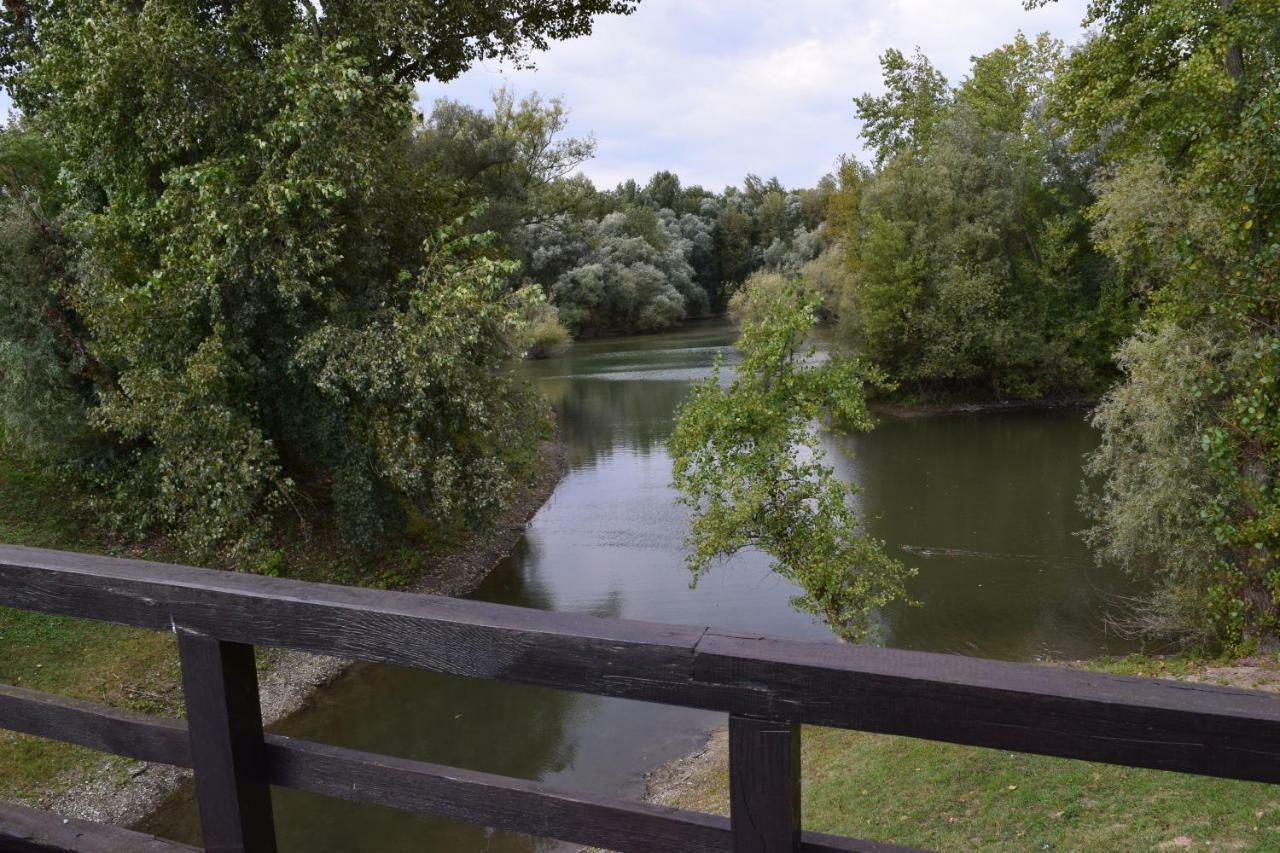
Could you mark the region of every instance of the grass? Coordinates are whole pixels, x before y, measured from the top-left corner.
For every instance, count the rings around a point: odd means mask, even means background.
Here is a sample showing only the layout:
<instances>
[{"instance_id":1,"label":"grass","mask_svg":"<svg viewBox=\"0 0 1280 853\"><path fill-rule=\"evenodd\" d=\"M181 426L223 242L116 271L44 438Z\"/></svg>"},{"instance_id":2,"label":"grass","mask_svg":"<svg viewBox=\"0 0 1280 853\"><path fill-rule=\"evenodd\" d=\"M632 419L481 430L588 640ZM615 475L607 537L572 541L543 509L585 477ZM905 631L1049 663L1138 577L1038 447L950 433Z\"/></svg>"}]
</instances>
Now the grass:
<instances>
[{"instance_id":1,"label":"grass","mask_svg":"<svg viewBox=\"0 0 1280 853\"><path fill-rule=\"evenodd\" d=\"M0 608L0 682L148 712L174 714L180 710L179 674L173 637L89 621ZM0 542L93 552L110 552L109 543L94 533L61 486L30 463L0 449ZM104 760L102 753L0 730L0 799L36 801L68 778Z\"/></svg>"},{"instance_id":2,"label":"grass","mask_svg":"<svg viewBox=\"0 0 1280 853\"><path fill-rule=\"evenodd\" d=\"M940 850L1280 850L1280 790L1275 786L1126 768L808 726L802 734L803 819L806 829ZM670 802L683 808L727 814L728 776L721 749L710 751L717 759L700 767ZM1129 674L1207 674L1209 682L1217 668L1195 662L1135 658L1100 662L1097 668Z\"/></svg>"}]
</instances>

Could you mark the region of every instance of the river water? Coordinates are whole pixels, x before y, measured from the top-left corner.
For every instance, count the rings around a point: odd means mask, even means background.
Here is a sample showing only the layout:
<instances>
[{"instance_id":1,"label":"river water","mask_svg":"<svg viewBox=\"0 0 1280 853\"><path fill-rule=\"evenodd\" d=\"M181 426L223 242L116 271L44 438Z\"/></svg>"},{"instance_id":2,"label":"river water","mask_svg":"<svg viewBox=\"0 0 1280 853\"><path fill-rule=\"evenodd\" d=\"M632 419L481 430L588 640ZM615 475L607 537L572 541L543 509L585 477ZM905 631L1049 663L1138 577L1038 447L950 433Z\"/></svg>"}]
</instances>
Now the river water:
<instances>
[{"instance_id":1,"label":"river water","mask_svg":"<svg viewBox=\"0 0 1280 853\"><path fill-rule=\"evenodd\" d=\"M886 417L871 434L832 438L827 447L838 470L863 485L862 506L871 528L899 557L920 570L910 589L922 606L893 608L882 614L883 642L896 647L1017 660L1086 657L1127 648L1106 632L1101 613L1118 581L1094 569L1075 533L1084 525L1076 506L1083 456L1097 442L1080 409L904 419ZM635 619L701 624L809 639L829 637L825 628L787 605L793 589L769 572L761 554L740 554L690 589L684 558L685 515L669 485L670 465L661 443L671 428L673 411L694 382L707 376L717 354L733 363L733 328L713 322L669 334L575 344L567 355L527 366L560 411L561 431L569 452L569 471L516 547L473 596L514 605ZM713 713L454 677L387 666L360 665L322 692L309 707L277 728L281 733L337 745L628 796L642 793L644 771L694 748L724 717ZM276 814L283 853L558 850L552 842L277 789ZM197 843L198 820L189 789L174 797L144 825L149 831Z\"/></svg>"}]
</instances>

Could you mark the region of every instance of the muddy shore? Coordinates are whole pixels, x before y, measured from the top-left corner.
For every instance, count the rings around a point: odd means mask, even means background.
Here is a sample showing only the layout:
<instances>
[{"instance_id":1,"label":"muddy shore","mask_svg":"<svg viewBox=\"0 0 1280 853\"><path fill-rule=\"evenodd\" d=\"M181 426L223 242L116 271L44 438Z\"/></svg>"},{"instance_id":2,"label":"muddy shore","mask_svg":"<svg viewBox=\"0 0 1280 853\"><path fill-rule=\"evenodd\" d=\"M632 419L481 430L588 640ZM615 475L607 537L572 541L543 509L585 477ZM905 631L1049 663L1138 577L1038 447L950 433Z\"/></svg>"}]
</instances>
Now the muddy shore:
<instances>
[{"instance_id":1,"label":"muddy shore","mask_svg":"<svg viewBox=\"0 0 1280 853\"><path fill-rule=\"evenodd\" d=\"M1073 408L1084 411L1097 405L1097 398L1081 396L1065 396L1034 399L1014 399L999 401L945 402L905 404L897 403L887 400L871 400L867 406L874 414L903 418L933 417L943 415L978 414L1020 411L1040 411Z\"/></svg>"},{"instance_id":2,"label":"muddy shore","mask_svg":"<svg viewBox=\"0 0 1280 853\"><path fill-rule=\"evenodd\" d=\"M565 446L556 440L542 446L542 459L533 478L520 489L511 505L488 534L474 535L453 551L432 560L411 586L411 592L461 597L475 589L503 557L509 554L524 532L529 521L550 496L564 474L567 459ZM52 787L61 792L45 798L41 806L65 817L132 826L146 817L190 776L190 770L108 756L88 771ZM260 694L264 723L269 727L304 708L316 692L354 664L348 660L290 651L263 650L259 668Z\"/></svg>"}]
</instances>

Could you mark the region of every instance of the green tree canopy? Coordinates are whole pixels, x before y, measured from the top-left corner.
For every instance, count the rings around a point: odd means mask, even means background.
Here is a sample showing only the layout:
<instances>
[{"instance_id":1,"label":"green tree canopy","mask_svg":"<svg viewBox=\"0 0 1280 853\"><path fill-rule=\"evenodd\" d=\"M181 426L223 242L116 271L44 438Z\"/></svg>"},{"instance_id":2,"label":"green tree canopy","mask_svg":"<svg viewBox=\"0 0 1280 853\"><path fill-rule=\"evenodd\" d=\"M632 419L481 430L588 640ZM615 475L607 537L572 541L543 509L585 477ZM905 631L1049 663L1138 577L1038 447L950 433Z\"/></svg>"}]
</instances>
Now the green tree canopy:
<instances>
[{"instance_id":1,"label":"green tree canopy","mask_svg":"<svg viewBox=\"0 0 1280 853\"><path fill-rule=\"evenodd\" d=\"M615 0L375 3L242 2L73 2L5 4L0 57L3 80L60 174L56 191L37 181L4 195L10 223L21 220L20 208L63 206L55 227L70 242L66 264L52 259L4 278L4 303L50 314L58 335L42 344L44 370L79 392L80 417L97 439L94 453L73 452L80 473L94 481L102 506L132 530L168 529L198 553L252 554L263 546L285 505L307 515L306 500L333 508L348 542L365 545L422 522L448 527L492 516L544 423L541 405L507 368L525 309L507 291L512 270L453 218L446 189L414 146L413 80L451 78L480 58L522 61L551 40L584 34L597 14L630 11L635 3ZM3 145L11 153L26 137L10 130ZM37 344L14 333L3 349ZM14 360L2 359L7 394Z\"/></svg>"},{"instance_id":2,"label":"green tree canopy","mask_svg":"<svg viewBox=\"0 0 1280 853\"><path fill-rule=\"evenodd\" d=\"M1274 642L1280 618L1280 278L1280 10L1271 0L1159 0L1145 4L1096 0L1088 13L1099 34L1072 56L1061 82L1060 108L1078 130L1080 143L1102 145L1108 169L1093 213L1098 242L1115 260L1121 272L1152 303L1139 332L1121 351L1125 380L1106 397L1095 416L1104 440L1090 467L1104 482L1092 505L1097 523L1090 535L1104 557L1155 579L1155 594L1136 620L1139 626L1237 650Z\"/></svg>"},{"instance_id":3,"label":"green tree canopy","mask_svg":"<svg viewBox=\"0 0 1280 853\"><path fill-rule=\"evenodd\" d=\"M971 75L952 92L922 54L909 61L892 50L884 58L887 94L856 99L864 137L876 152L877 166L871 170L847 162L841 169L841 185L827 203L834 237L842 242L850 269L848 291L836 313L857 347L905 387L925 392L983 389L998 396L1030 397L1095 388L1110 373L1110 350L1131 321L1123 288L1112 286L1107 265L1091 244L1084 209L1091 202L1096 156L1070 151L1071 130L1048 115L1047 93L1062 59L1063 45L1043 35L1031 41L1020 34L1012 43L975 59Z\"/></svg>"}]
</instances>

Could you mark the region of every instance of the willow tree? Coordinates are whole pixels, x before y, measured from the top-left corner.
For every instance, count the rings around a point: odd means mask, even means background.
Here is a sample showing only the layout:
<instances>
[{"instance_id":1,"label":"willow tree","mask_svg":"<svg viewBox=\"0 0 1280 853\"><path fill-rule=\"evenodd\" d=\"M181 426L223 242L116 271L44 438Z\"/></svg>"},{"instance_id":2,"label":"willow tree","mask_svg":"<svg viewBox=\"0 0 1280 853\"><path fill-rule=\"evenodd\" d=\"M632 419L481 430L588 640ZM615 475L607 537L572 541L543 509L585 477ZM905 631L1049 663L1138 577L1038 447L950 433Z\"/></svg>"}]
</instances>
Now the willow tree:
<instances>
[{"instance_id":1,"label":"willow tree","mask_svg":"<svg viewBox=\"0 0 1280 853\"><path fill-rule=\"evenodd\" d=\"M1104 439L1090 466L1103 484L1092 505L1097 523L1090 534L1102 557L1153 579L1154 595L1138 615L1137 626L1237 650L1275 644L1280 627L1280 181L1280 8L1271 0L1160 0L1141 4L1094 0L1087 19L1099 33L1072 56L1060 82L1062 111L1074 126L1079 144L1102 144L1109 173L1094 212L1097 239L1129 282L1150 304L1144 323L1119 352L1125 378L1104 400L1094 417Z\"/></svg>"},{"instance_id":2,"label":"willow tree","mask_svg":"<svg viewBox=\"0 0 1280 853\"><path fill-rule=\"evenodd\" d=\"M6 2L0 33L0 79L57 164L59 216L50 226L70 243L68 261L0 279L0 285L37 291L2 303L32 306L60 336L49 368L81 392L79 416L95 438L93 453L73 449L78 472L93 483L102 508L131 530L170 529L195 552L248 556L262 549L283 507L331 506L348 541L367 545L408 524L452 525L489 517L509 489L544 419L540 404L505 368L522 310L505 293L510 269L440 213L441 188L412 144L415 80L452 78L480 59L522 62L551 41L589 33L595 14L630 12L634 0L476 0L457 2L342 0L328 2L186 0ZM17 188L5 197L13 205L41 188ZM6 408L23 403L1 389Z\"/></svg>"}]
</instances>

